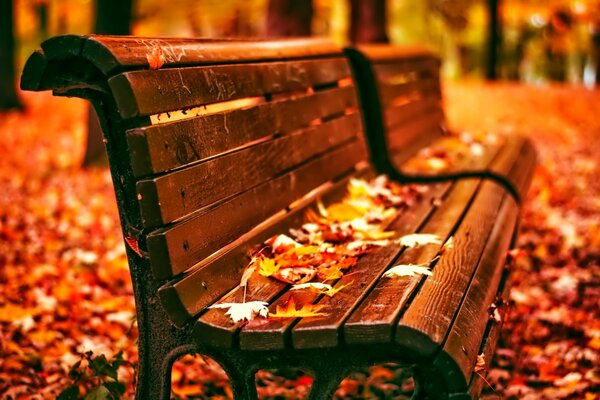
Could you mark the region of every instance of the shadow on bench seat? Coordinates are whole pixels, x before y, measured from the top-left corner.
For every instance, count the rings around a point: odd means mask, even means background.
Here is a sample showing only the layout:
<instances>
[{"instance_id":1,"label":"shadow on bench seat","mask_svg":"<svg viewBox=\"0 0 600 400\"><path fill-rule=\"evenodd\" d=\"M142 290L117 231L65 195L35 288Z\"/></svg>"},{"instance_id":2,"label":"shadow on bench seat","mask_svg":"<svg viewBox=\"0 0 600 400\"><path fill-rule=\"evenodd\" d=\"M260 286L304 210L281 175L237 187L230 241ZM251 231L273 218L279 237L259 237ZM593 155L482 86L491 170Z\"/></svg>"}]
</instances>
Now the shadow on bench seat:
<instances>
[{"instance_id":1,"label":"shadow on bench seat","mask_svg":"<svg viewBox=\"0 0 600 400\"><path fill-rule=\"evenodd\" d=\"M254 273L245 289L239 285L252 248L273 236L303 225L308 210L317 210L319 200L327 206L343 197L351 178L373 179L377 174L366 148L359 105L348 61L340 49L326 41L312 39L250 42L87 36L69 36L50 39L27 62L20 86L25 90L53 90L56 95L87 97L97 110L103 128L133 282L139 331L138 399L170 398L170 366L181 354L198 352L213 357L228 372L236 398L256 398L254 375L260 367L302 366L316 375L310 397L318 400L331 395L343 377L358 367L394 360L413 369L417 387L414 398L453 399L477 397L481 382L473 372L479 353L491 359L500 322L489 319L490 309L506 291L505 257L513 242L518 220L518 205L505 187L492 180L477 177L428 185L416 202L402 209L388 227L398 237L416 232L436 234L443 240L410 249L395 242L364 254L349 272L331 284L338 288L353 282L332 298L306 291L291 292L288 284ZM298 303L322 305L323 318L264 319L261 323L234 323L222 309L208 309L213 304L256 300L268 302L271 312L294 296ZM384 272L398 263L431 267L432 276L421 275L384 279ZM484 169L495 156L486 153L468 165ZM452 238L452 251L441 249Z\"/></svg>"}]
</instances>

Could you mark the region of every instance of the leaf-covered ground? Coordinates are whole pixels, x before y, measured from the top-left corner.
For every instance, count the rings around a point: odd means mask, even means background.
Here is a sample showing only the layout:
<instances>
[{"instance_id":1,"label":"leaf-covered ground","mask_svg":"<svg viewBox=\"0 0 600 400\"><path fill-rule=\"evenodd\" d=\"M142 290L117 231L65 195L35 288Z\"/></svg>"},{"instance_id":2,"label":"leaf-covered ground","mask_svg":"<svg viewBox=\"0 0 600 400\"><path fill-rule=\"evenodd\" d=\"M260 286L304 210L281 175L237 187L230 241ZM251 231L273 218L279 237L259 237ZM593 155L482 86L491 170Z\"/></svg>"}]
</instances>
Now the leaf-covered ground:
<instances>
[{"instance_id":1,"label":"leaf-covered ground","mask_svg":"<svg viewBox=\"0 0 600 400\"><path fill-rule=\"evenodd\" d=\"M109 174L105 168L82 170L77 167L82 157L86 106L78 100L54 99L48 94L24 94L27 112L0 114L0 331L0 398L54 398L77 380L82 394L104 382L124 382L124 386L108 386L116 392L125 390L124 398L132 397L133 369L136 359L134 311L131 287ZM596 118L600 100L600 93L567 87L534 88L506 85L459 84L446 87L447 112L451 125L473 131L487 130L525 133L535 140L541 161L523 214L520 253L514 275L513 308L504 330L493 368L489 372L485 398L528 399L600 399L600 186L597 160L600 153L600 119ZM178 362L172 375L178 397L225 398L231 395L225 374L209 359L187 357ZM339 393L341 398L401 398L402 389L397 383L403 372L388 365L357 373L343 383ZM294 371L280 371L277 375L267 372L261 373L259 392L265 398L302 398L309 389L311 379Z\"/></svg>"}]
</instances>

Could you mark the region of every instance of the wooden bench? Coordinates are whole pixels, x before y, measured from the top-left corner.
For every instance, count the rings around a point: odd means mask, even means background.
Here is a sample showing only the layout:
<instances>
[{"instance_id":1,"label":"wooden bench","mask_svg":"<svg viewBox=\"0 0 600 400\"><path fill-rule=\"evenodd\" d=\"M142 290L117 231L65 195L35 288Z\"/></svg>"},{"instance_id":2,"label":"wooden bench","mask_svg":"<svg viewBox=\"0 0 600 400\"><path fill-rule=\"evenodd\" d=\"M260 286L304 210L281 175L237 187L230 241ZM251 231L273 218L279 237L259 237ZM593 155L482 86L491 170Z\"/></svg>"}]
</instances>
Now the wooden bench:
<instances>
[{"instance_id":1,"label":"wooden bench","mask_svg":"<svg viewBox=\"0 0 600 400\"><path fill-rule=\"evenodd\" d=\"M506 187L518 200L523 198L529 186L536 159L532 141L518 135L508 136L487 133L483 135L467 134L460 135L447 129L443 110L439 75L440 61L431 51L422 47L408 47L384 45L363 45L344 49L351 60L362 102L361 107L365 115L365 125L375 167L399 181L436 181L442 179L455 179L459 177L485 177L495 180ZM486 166L478 164L477 159L482 156L488 157L490 161ZM485 99L481 99L482 107L472 112L477 113L485 112ZM438 163L429 166L432 160Z\"/></svg>"},{"instance_id":2,"label":"wooden bench","mask_svg":"<svg viewBox=\"0 0 600 400\"><path fill-rule=\"evenodd\" d=\"M371 178L377 174L366 149L360 108L349 63L340 49L326 41L312 39L252 42L88 36L60 36L47 41L27 60L20 86L27 90L53 90L55 95L88 98L98 113L104 133L132 277L139 331L138 399L169 398L171 363L186 352L207 354L221 364L230 377L236 398L256 398L254 375L258 369L291 366L306 368L316 376L310 398L321 399L331 395L344 375L360 367L394 360L412 369L417 387L414 398L459 399L476 397L481 389L480 375L473 372L479 353L489 364L500 324L490 317L490 306L498 304L500 317L505 312L500 300L507 295L505 257L513 242L518 219L518 206L512 195L496 181L477 177L428 185L429 190L401 212L388 228L400 236L422 231L453 239L454 248L430 263L442 250L440 243L411 248L395 243L365 254L333 287L353 283L332 298L301 290L292 295L287 284L254 273L244 290L239 281L248 261L248 252L266 239L302 225L306 215L320 200L326 205L341 198L351 177ZM297 295L297 302L323 305L324 318L266 319L257 324L234 323L222 310L207 308L216 303L248 301L268 301L271 310ZM382 274L394 264L430 264L434 275L382 279ZM488 153L468 164L472 168L485 168L492 160Z\"/></svg>"}]
</instances>

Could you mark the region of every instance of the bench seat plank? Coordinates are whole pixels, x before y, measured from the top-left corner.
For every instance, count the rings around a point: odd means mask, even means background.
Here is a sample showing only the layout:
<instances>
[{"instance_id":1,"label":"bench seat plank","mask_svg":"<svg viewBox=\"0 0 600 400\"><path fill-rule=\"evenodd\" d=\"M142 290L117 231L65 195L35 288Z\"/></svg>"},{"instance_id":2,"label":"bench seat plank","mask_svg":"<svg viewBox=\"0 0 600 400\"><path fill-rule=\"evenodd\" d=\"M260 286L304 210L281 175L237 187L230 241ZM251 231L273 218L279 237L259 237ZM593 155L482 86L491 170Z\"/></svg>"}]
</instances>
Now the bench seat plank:
<instances>
[{"instance_id":1,"label":"bench seat plank","mask_svg":"<svg viewBox=\"0 0 600 400\"><path fill-rule=\"evenodd\" d=\"M222 265L237 265L237 280L234 282L235 286L232 291L226 294L215 303L225 303L229 302L238 303L243 301L246 291L246 301L270 301L285 289L288 285L282 282L255 274L249 280L246 290L238 285L243 271L250 259L246 255L249 249L277 234L286 232L291 228L296 228L305 222L305 215L308 210L315 207L315 199L319 198L326 204L338 201L346 194L349 176L334 183L308 198L303 199L303 203L282 216L268 227L245 239L243 243L237 246L233 255L223 257L218 263ZM207 309L198 319L194 329L194 336L198 342L229 347L234 347L238 345L238 333L241 323L235 323L219 309ZM180 287L163 288L169 290L175 295L180 294L185 297L191 297L195 296L194 287L198 285L197 273L193 273L176 285ZM367 179L374 176L373 170L366 168L358 171L355 176ZM194 315L192 310L188 315Z\"/></svg>"},{"instance_id":2,"label":"bench seat plank","mask_svg":"<svg viewBox=\"0 0 600 400\"><path fill-rule=\"evenodd\" d=\"M356 269L358 273L345 275L333 287L348 285L349 293L338 292L339 295L331 297L323 296L317 304L322 305L327 312L325 317L317 319L302 319L292 328L292 347L300 349L322 347L332 347L338 344L345 344L345 339L343 335L343 323L368 293L391 263L403 249L399 244L393 244L384 248L377 250L378 257L371 257L368 264L363 267L357 265ZM450 185L446 183L432 186L426 194L425 198L402 215L399 220L395 221L389 229L397 232L399 236L412 233L419 229L436 207L435 205L443 198ZM388 253L396 255L393 259L388 258Z\"/></svg>"},{"instance_id":3,"label":"bench seat plank","mask_svg":"<svg viewBox=\"0 0 600 400\"><path fill-rule=\"evenodd\" d=\"M371 344L392 341L396 323L409 300L422 281L422 276L409 277L382 278L356 310L352 314L344 325L344 336L347 343L356 344ZM479 180L467 180L456 183L442 203L432 216L422 228L420 232L435 234L446 240L460 220L479 185ZM441 245L431 244L406 250L394 264L428 264L439 252Z\"/></svg>"},{"instance_id":4,"label":"bench seat plank","mask_svg":"<svg viewBox=\"0 0 600 400\"><path fill-rule=\"evenodd\" d=\"M395 341L401 343L410 343L424 356L432 357L444 341L465 293L472 278L486 243L490 235L498 212L505 194L505 190L495 182L485 181L479 191L472 206L454 235L454 247L452 251L446 252L435 266L432 276L426 279L418 294L411 303L400 319L396 328Z\"/></svg>"},{"instance_id":5,"label":"bench seat plank","mask_svg":"<svg viewBox=\"0 0 600 400\"><path fill-rule=\"evenodd\" d=\"M480 262L468 288L462 305L456 316L451 330L445 342L443 351L436 357L435 364L440 368L449 371L453 370L456 374L447 374L447 384L450 392L454 392L466 389L472 375L488 323L497 323L490 314L490 309L498 293L502 278L507 254L514 235L518 214L518 206L511 197L505 197L497 221L489 238Z\"/></svg>"},{"instance_id":6,"label":"bench seat plank","mask_svg":"<svg viewBox=\"0 0 600 400\"><path fill-rule=\"evenodd\" d=\"M269 306L271 312L275 312L277 306L284 306L293 297L297 304L310 304L315 303L326 306L326 317L316 319L295 319L273 320L263 323L249 324L240 331L240 348L256 350L273 349L281 349L289 346L290 336L290 330L297 322L301 323L305 321L315 322L319 338L317 343L304 347L334 347L339 344L336 329L332 331L326 327L327 322L335 324L335 314L352 308L352 304L360 301L361 294L378 279L383 270L391 263L402 247L390 245L380 249L376 249L362 256L355 265L340 279L332 286L337 287L352 282L351 286L343 289L334 296L335 299L347 299L346 305L342 300L341 309L337 304L329 302L323 297L320 302L316 301L322 297L311 291L288 291ZM402 235L414 232L432 208L431 199L441 194L436 190L430 190L419 202L416 208L409 208L401 213L387 228ZM302 348L294 341L293 347Z\"/></svg>"}]
</instances>

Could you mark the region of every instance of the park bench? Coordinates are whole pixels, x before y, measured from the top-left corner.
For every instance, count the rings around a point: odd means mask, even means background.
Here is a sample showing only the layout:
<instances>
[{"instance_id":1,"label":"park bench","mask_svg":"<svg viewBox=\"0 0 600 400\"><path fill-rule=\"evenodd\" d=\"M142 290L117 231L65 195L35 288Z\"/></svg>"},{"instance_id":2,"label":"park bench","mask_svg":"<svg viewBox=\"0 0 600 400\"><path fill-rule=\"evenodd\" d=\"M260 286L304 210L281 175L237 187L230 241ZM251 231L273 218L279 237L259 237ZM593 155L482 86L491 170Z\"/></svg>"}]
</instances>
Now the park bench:
<instances>
[{"instance_id":1,"label":"park bench","mask_svg":"<svg viewBox=\"0 0 600 400\"><path fill-rule=\"evenodd\" d=\"M370 44L346 48L345 52L351 60L365 116L365 127L373 155L372 160L377 169L400 181L435 181L472 176L479 177L483 176L497 181L506 187L518 200L523 198L527 190L535 163L535 152L530 140L518 135L509 136L489 133L482 135L450 132L446 126L443 109L439 75L440 61L428 48ZM490 163L482 168L474 160L484 154L490 157ZM439 165L427 165L433 154ZM481 108L471 112L478 113L485 112L485 104Z\"/></svg>"},{"instance_id":2,"label":"park bench","mask_svg":"<svg viewBox=\"0 0 600 400\"><path fill-rule=\"evenodd\" d=\"M218 41L70 35L50 39L28 58L20 84L24 90L53 90L55 95L80 97L90 100L99 115L105 140L132 277L139 331L139 362L136 398L169 398L171 364L184 353L202 353L215 359L228 372L236 399L255 398L255 373L259 368L302 367L316 376L309 396L317 400L331 395L343 377L360 367L393 360L413 370L416 387L414 398L463 399L477 397L483 380L474 370L478 359L490 362L506 300L506 256L515 239L519 206L509 189L483 175L428 184L428 189L387 227L399 236L420 232L453 239L453 248L431 264L433 275L381 279L383 273L394 264L429 264L443 248L435 243L408 249L396 242L367 253L333 287L353 283L332 298L307 291L290 292L287 284L254 273L245 289L239 285L251 249L271 237L302 225L308 210L315 209L320 201L327 205L341 198L351 177L371 178L379 174L363 133L363 117L349 63L342 50L326 41L315 39L268 41ZM234 323L221 309L207 308L216 303L243 301L268 301L271 311L295 296L298 302L324 305L322 318L267 319L255 324ZM480 158L456 161L462 166L485 171L494 157L486 152Z\"/></svg>"}]
</instances>

